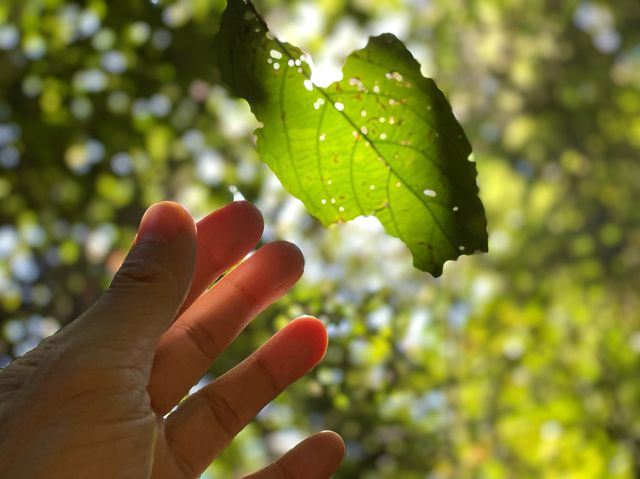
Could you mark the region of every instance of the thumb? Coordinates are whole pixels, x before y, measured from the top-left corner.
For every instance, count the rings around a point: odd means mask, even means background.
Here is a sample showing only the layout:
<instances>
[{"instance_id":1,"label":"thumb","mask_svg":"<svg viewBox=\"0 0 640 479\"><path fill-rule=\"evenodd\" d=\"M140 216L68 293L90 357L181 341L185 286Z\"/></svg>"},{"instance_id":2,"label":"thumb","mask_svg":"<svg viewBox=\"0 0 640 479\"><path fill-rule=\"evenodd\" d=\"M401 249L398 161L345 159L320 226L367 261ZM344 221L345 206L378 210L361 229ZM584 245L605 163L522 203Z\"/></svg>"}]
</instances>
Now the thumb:
<instances>
[{"instance_id":1,"label":"thumb","mask_svg":"<svg viewBox=\"0 0 640 479\"><path fill-rule=\"evenodd\" d=\"M142 218L134 244L108 289L90 310L80 318L84 331L76 331L96 346L103 345L110 349L115 346L119 349L133 349L140 352L153 353L160 338L173 321L190 287L194 269L196 246L196 228L192 216L179 204L171 202L160 202L150 207Z\"/></svg>"}]
</instances>

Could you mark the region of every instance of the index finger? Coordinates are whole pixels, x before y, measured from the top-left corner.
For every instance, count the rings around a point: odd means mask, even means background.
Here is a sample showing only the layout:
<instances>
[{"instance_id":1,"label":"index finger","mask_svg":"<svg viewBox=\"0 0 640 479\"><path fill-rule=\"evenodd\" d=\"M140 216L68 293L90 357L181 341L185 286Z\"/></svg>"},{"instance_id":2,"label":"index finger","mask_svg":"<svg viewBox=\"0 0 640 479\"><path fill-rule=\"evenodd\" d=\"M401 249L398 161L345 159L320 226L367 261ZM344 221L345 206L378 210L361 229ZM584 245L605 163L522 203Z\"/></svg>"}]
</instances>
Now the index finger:
<instances>
[{"instance_id":1,"label":"index finger","mask_svg":"<svg viewBox=\"0 0 640 479\"><path fill-rule=\"evenodd\" d=\"M261 213L253 204L247 201L237 201L229 204L211 213L197 222L197 246L195 270L191 286L179 314L186 310L207 288L215 279L246 256L257 244L262 234L264 225Z\"/></svg>"}]
</instances>

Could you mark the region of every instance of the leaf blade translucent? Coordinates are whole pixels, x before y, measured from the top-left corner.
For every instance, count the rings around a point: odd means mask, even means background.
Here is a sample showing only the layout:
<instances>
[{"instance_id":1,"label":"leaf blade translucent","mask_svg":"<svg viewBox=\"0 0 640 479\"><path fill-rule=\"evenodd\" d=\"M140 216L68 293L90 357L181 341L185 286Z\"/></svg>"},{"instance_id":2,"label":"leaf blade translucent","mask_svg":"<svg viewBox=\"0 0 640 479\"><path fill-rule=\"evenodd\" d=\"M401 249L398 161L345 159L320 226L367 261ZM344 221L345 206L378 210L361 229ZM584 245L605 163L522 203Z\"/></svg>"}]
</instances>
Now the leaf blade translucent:
<instances>
[{"instance_id":1,"label":"leaf blade translucent","mask_svg":"<svg viewBox=\"0 0 640 479\"><path fill-rule=\"evenodd\" d=\"M302 201L309 212L326 225L346 221L362 215L375 215L388 233L401 239L412 252L415 266L436 276L441 274L444 262L464 254L487 250L486 219L478 194L475 164L468 160L471 148L445 97L432 80L422 76L419 64L397 38L389 34L371 38L367 46L349 55L343 69L343 79L323 89L312 84L306 55L298 48L273 38L251 6L240 0L230 0L224 15L219 40L219 64L224 78L236 95L246 99L263 127L256 130L258 151L288 191Z\"/></svg>"}]
</instances>

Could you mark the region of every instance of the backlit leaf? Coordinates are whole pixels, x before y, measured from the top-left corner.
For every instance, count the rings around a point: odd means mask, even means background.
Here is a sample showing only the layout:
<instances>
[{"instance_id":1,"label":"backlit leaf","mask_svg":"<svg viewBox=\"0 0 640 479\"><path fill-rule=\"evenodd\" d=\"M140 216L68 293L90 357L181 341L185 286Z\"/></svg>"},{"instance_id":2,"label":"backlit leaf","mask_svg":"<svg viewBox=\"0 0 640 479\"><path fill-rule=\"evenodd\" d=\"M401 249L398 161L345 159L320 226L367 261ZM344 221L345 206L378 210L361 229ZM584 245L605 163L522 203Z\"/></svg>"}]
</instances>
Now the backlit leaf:
<instances>
[{"instance_id":1,"label":"backlit leaf","mask_svg":"<svg viewBox=\"0 0 640 479\"><path fill-rule=\"evenodd\" d=\"M349 220L362 215L375 215L388 233L401 239L412 252L415 266L438 277L444 261L487 249L486 220L478 194L475 164L469 161L471 147L448 102L432 80L422 76L419 65L400 40L390 34L372 37L366 47L349 55L343 70L343 78L324 89L311 83L309 57L298 48L274 38L251 4L238 0L229 0L222 22L218 44L219 65L224 79L234 94L247 100L254 114L263 126L256 131L258 151L262 160L268 164L288 191L303 202L307 210L326 225Z\"/></svg>"}]
</instances>

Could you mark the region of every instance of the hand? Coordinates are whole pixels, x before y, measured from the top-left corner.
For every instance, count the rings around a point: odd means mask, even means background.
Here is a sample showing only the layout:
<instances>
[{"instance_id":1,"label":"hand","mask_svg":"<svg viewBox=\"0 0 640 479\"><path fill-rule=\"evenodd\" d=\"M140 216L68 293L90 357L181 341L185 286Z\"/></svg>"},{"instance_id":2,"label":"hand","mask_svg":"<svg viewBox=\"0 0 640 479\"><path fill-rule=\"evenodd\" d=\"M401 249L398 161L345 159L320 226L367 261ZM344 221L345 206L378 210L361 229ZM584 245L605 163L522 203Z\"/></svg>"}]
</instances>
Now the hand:
<instances>
[{"instance_id":1,"label":"hand","mask_svg":"<svg viewBox=\"0 0 640 479\"><path fill-rule=\"evenodd\" d=\"M322 323L313 317L296 318L240 364L175 407L218 356L255 315L285 293L301 275L304 261L298 249L288 242L274 242L263 247L205 292L211 282L247 255L261 237L263 225L259 211L248 202L236 202L218 210L195 225L190 213L175 203L165 202L152 206L142 219L135 243L106 293L78 319L0 372L0 470L5 478L123 478L184 479L198 477L246 424L276 395L318 363L326 351L327 337ZM249 477L256 479L327 478L336 470L344 454L344 445L336 433L323 432L308 438L273 464Z\"/></svg>"}]
</instances>

